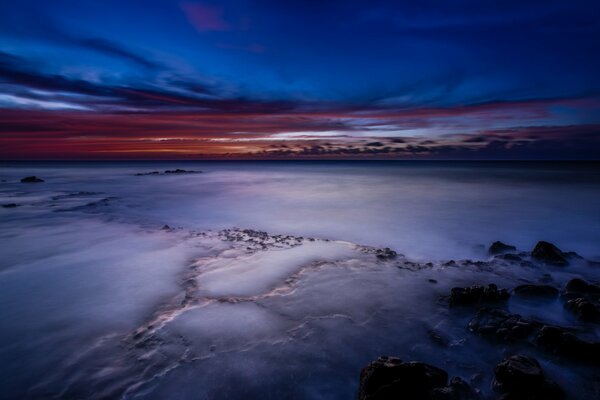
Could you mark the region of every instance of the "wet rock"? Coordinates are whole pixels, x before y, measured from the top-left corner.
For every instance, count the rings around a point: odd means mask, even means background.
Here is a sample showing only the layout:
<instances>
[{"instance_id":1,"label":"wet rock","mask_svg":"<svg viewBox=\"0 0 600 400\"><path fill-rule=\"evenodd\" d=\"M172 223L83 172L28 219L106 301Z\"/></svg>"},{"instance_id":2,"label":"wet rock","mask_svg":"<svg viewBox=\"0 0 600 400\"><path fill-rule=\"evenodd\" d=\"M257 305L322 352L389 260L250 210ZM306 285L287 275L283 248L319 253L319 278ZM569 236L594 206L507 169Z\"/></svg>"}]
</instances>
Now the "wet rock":
<instances>
[{"instance_id":1,"label":"wet rock","mask_svg":"<svg viewBox=\"0 0 600 400\"><path fill-rule=\"evenodd\" d=\"M598 285L592 284L585 281L582 279L577 278L570 280L567 284L565 288L565 293L571 293L589 295L600 295L600 286Z\"/></svg>"},{"instance_id":2,"label":"wet rock","mask_svg":"<svg viewBox=\"0 0 600 400\"><path fill-rule=\"evenodd\" d=\"M422 400L474 400L479 399L479 394L460 378L452 378L448 384L448 376L445 370L418 361L402 362L399 358L391 357L381 357L364 367L360 374L359 400L380 400L399 399Z\"/></svg>"},{"instance_id":3,"label":"wet rock","mask_svg":"<svg viewBox=\"0 0 600 400\"><path fill-rule=\"evenodd\" d=\"M517 286L514 290L514 294L521 297L527 297L534 298L532 297L543 298L556 298L560 292L555 287L547 285L524 284Z\"/></svg>"},{"instance_id":4,"label":"wet rock","mask_svg":"<svg viewBox=\"0 0 600 400\"><path fill-rule=\"evenodd\" d=\"M600 342L589 342L579 338L564 328L553 326L543 326L539 331L535 337L534 342L537 346L553 354L566 358L591 363L596 365L600 365Z\"/></svg>"},{"instance_id":5,"label":"wet rock","mask_svg":"<svg viewBox=\"0 0 600 400\"><path fill-rule=\"evenodd\" d=\"M3 204L2 207L5 208L14 208L18 207L18 204L14 203L6 203L8 204Z\"/></svg>"},{"instance_id":6,"label":"wet rock","mask_svg":"<svg viewBox=\"0 0 600 400\"><path fill-rule=\"evenodd\" d=\"M494 284L490 284L486 287L479 285L471 285L473 286L463 288L459 287L452 288L449 300L450 306L468 305L472 305L484 303L490 303L506 301L510 296L509 292L505 289L500 289Z\"/></svg>"},{"instance_id":7,"label":"wet rock","mask_svg":"<svg viewBox=\"0 0 600 400\"><path fill-rule=\"evenodd\" d=\"M170 225L165 224L161 229L162 230L164 230L169 231L173 229L169 226Z\"/></svg>"},{"instance_id":8,"label":"wet rock","mask_svg":"<svg viewBox=\"0 0 600 400\"><path fill-rule=\"evenodd\" d=\"M44 180L35 176L31 176L23 178L20 181L23 183L37 183L44 182Z\"/></svg>"},{"instance_id":9,"label":"wet rock","mask_svg":"<svg viewBox=\"0 0 600 400\"><path fill-rule=\"evenodd\" d=\"M488 253L492 255L496 255L513 251L516 251L516 247L511 245L508 245L500 241L497 241L492 243L488 250Z\"/></svg>"},{"instance_id":10,"label":"wet rock","mask_svg":"<svg viewBox=\"0 0 600 400\"><path fill-rule=\"evenodd\" d=\"M161 173L158 171L154 171L150 172L142 173L137 173L134 175L139 176L147 176L154 175L158 175Z\"/></svg>"},{"instance_id":11,"label":"wet rock","mask_svg":"<svg viewBox=\"0 0 600 400\"><path fill-rule=\"evenodd\" d=\"M428 278L428 282L435 284L436 284L439 282L435 279L430 278L429 280Z\"/></svg>"},{"instance_id":12,"label":"wet rock","mask_svg":"<svg viewBox=\"0 0 600 400\"><path fill-rule=\"evenodd\" d=\"M516 254L509 253L505 254L497 255L496 258L497 258L509 261L517 262L522 260L521 256L520 256Z\"/></svg>"},{"instance_id":13,"label":"wet rock","mask_svg":"<svg viewBox=\"0 0 600 400\"><path fill-rule=\"evenodd\" d=\"M565 307L583 321L590 322L600 322L600 286L590 283L578 278L575 278L568 282L562 295L563 299L567 300Z\"/></svg>"},{"instance_id":14,"label":"wet rock","mask_svg":"<svg viewBox=\"0 0 600 400\"><path fill-rule=\"evenodd\" d=\"M469 330L479 335L493 339L505 341L526 341L541 325L537 322L528 320L523 318L517 314L511 314L504 310L498 309L484 308L479 310L474 318L470 321L468 326Z\"/></svg>"},{"instance_id":15,"label":"wet rock","mask_svg":"<svg viewBox=\"0 0 600 400\"><path fill-rule=\"evenodd\" d=\"M466 382L462 379L458 377L452 378L447 386L443 388L438 388L434 389L430 399L434 400L475 400L480 399L479 393L475 390Z\"/></svg>"},{"instance_id":16,"label":"wet rock","mask_svg":"<svg viewBox=\"0 0 600 400\"><path fill-rule=\"evenodd\" d=\"M564 398L564 394L559 387L546 379L540 365L536 359L522 355L514 355L499 363L495 368L495 377L493 383L494 390L504 394L503 399L507 399L556 400Z\"/></svg>"},{"instance_id":17,"label":"wet rock","mask_svg":"<svg viewBox=\"0 0 600 400\"><path fill-rule=\"evenodd\" d=\"M600 321L600 306L584 298L577 298L568 301L565 306L570 311L577 315L577 317L583 321L591 322L595 322Z\"/></svg>"},{"instance_id":18,"label":"wet rock","mask_svg":"<svg viewBox=\"0 0 600 400\"><path fill-rule=\"evenodd\" d=\"M568 265L567 257L565 253L564 253L553 244L545 241L539 241L536 245L532 252L532 257L533 257L545 263L558 266L564 266Z\"/></svg>"},{"instance_id":19,"label":"wet rock","mask_svg":"<svg viewBox=\"0 0 600 400\"><path fill-rule=\"evenodd\" d=\"M397 253L389 248L386 248L382 249L377 249L376 252L376 257L381 260L386 260L393 259L397 257Z\"/></svg>"}]
</instances>

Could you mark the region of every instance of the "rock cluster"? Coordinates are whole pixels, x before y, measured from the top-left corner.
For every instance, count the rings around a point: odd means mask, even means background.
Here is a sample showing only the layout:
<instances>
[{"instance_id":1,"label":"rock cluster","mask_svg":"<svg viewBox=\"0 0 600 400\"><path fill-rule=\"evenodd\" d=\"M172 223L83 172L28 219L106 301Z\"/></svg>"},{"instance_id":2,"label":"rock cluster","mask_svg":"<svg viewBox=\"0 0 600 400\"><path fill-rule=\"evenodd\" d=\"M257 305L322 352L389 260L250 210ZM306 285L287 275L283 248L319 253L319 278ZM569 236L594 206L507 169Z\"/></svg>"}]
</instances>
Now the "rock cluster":
<instances>
[{"instance_id":1,"label":"rock cluster","mask_svg":"<svg viewBox=\"0 0 600 400\"><path fill-rule=\"evenodd\" d=\"M138 176L142 176L163 175L184 174L190 174L201 173L202 171L187 170L181 169L177 168L179 169L171 170L165 170L165 171L161 173L160 171L154 171L142 173L137 173L134 175Z\"/></svg>"},{"instance_id":2,"label":"rock cluster","mask_svg":"<svg viewBox=\"0 0 600 400\"><path fill-rule=\"evenodd\" d=\"M360 376L359 400L377 400L400 399L425 400L474 400L479 398L479 394L460 378L453 378L448 383L448 375L446 371L431 365L417 361L403 362L398 358L383 356L372 362L362 369Z\"/></svg>"},{"instance_id":3,"label":"rock cluster","mask_svg":"<svg viewBox=\"0 0 600 400\"><path fill-rule=\"evenodd\" d=\"M484 303L492 303L505 301L510 297L510 293L505 289L500 289L494 284L490 284L486 287L479 285L471 285L473 286L463 288L459 287L452 288L449 300L450 306L469 305L474 305Z\"/></svg>"}]
</instances>

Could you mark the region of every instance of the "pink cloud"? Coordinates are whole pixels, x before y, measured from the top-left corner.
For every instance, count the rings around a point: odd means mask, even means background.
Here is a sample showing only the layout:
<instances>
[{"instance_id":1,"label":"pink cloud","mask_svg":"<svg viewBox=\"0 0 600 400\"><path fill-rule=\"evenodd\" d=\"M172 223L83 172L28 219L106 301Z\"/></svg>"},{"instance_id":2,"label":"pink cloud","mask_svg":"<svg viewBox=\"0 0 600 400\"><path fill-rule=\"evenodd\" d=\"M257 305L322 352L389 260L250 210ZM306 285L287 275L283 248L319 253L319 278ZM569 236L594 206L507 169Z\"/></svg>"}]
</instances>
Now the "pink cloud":
<instances>
[{"instance_id":1,"label":"pink cloud","mask_svg":"<svg viewBox=\"0 0 600 400\"><path fill-rule=\"evenodd\" d=\"M213 31L226 31L232 29L232 25L223 18L223 8L221 7L213 6L200 3L192 3L186 2L181 4L181 7L189 22L200 32Z\"/></svg>"}]
</instances>

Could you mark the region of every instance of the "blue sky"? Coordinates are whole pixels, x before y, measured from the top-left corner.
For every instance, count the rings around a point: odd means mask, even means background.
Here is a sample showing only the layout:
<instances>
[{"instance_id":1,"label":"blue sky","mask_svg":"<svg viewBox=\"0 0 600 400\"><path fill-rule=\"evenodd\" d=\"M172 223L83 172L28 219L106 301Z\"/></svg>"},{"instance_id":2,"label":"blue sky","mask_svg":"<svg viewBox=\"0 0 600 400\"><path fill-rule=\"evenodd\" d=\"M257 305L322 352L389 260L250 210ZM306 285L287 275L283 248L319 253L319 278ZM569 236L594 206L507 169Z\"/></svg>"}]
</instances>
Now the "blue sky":
<instances>
[{"instance_id":1,"label":"blue sky","mask_svg":"<svg viewBox=\"0 0 600 400\"><path fill-rule=\"evenodd\" d=\"M282 157L307 156L305 149L320 145L324 150L313 156L345 156L356 156L358 147L370 151L361 140L398 139L414 144L429 139L440 143L425 145L433 151L416 154L398 141L385 144L394 151L366 152L359 157L508 157L526 133L534 129L541 146L527 142L527 151L512 155L518 158L556 158L565 142L577 142L568 157L597 158L600 111L600 3L591 1L422 1L418 2L298 1L98 1L3 1L0 16L0 109L4 122L0 123L0 154L10 158L30 154L41 157L110 157L110 139L123 157L151 157L169 152L157 138L180 140L174 157L232 156ZM454 146L472 137L487 137L486 145L499 138L513 143L484 154L466 144L452 156L434 152L437 145ZM97 141L82 142L76 150L54 144L58 139L46 131L61 132L60 138L93 136ZM124 114L139 122L146 134L133 135ZM124 136L139 142L129 154L119 139ZM229 120L236 116L248 123L231 126ZM33 118L40 121L39 126L20 126ZM100 127L91 135L83 128L88 124ZM302 137L302 143L288 143L290 137ZM556 129L562 127L566 133L560 136ZM68 131L70 125L84 131ZM226 144L233 136L237 145Z\"/></svg>"}]
</instances>

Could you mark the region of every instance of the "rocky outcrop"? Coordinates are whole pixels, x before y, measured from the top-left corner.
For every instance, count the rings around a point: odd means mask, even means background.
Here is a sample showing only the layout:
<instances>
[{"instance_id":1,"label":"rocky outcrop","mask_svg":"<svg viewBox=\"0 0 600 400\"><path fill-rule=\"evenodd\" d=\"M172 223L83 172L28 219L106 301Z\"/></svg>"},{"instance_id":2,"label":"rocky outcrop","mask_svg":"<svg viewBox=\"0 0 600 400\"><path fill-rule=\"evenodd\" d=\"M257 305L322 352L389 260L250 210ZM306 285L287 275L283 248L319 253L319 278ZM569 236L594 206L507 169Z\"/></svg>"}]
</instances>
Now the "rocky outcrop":
<instances>
[{"instance_id":1,"label":"rocky outcrop","mask_svg":"<svg viewBox=\"0 0 600 400\"><path fill-rule=\"evenodd\" d=\"M531 253L532 257L544 263L553 265L558 266L565 266L569 263L567 259L568 255L551 243L544 241L539 241Z\"/></svg>"},{"instance_id":2,"label":"rocky outcrop","mask_svg":"<svg viewBox=\"0 0 600 400\"><path fill-rule=\"evenodd\" d=\"M538 332L535 337L534 342L537 346L555 355L562 357L594 364L600 366L600 342L591 342L578 338L577 336L563 328L554 326L543 326Z\"/></svg>"},{"instance_id":3,"label":"rocky outcrop","mask_svg":"<svg viewBox=\"0 0 600 400\"><path fill-rule=\"evenodd\" d=\"M516 251L516 247L511 245L508 245L500 241L497 241L492 243L488 250L488 253L492 255L496 255L511 252Z\"/></svg>"},{"instance_id":4,"label":"rocky outcrop","mask_svg":"<svg viewBox=\"0 0 600 400\"><path fill-rule=\"evenodd\" d=\"M465 382L459 378L453 378L448 385L448 375L446 371L431 365L417 361L403 362L397 357L380 357L363 368L360 375L359 400L377 400L400 399L423 400L473 400L478 398L478 394Z\"/></svg>"},{"instance_id":5,"label":"rocky outcrop","mask_svg":"<svg viewBox=\"0 0 600 400\"><path fill-rule=\"evenodd\" d=\"M500 289L494 284L490 284L486 287L479 285L473 285L465 288L457 287L451 289L449 301L449 306L474 305L485 303L493 303L505 301L510 297L510 293L505 289Z\"/></svg>"},{"instance_id":6,"label":"rocky outcrop","mask_svg":"<svg viewBox=\"0 0 600 400\"><path fill-rule=\"evenodd\" d=\"M44 182L44 180L36 176L27 176L29 177L22 178L20 181L23 183L39 183Z\"/></svg>"},{"instance_id":7,"label":"rocky outcrop","mask_svg":"<svg viewBox=\"0 0 600 400\"><path fill-rule=\"evenodd\" d=\"M18 204L14 203L6 203L8 204L3 204L2 207L5 208L14 208L18 207Z\"/></svg>"},{"instance_id":8,"label":"rocky outcrop","mask_svg":"<svg viewBox=\"0 0 600 400\"><path fill-rule=\"evenodd\" d=\"M377 249L375 254L378 259L383 260L388 260L393 259L397 257L397 253L389 248L386 248L382 249Z\"/></svg>"},{"instance_id":9,"label":"rocky outcrop","mask_svg":"<svg viewBox=\"0 0 600 400\"><path fill-rule=\"evenodd\" d=\"M502 399L559 400L565 397L564 392L555 384L546 379L543 371L538 361L534 358L523 355L513 355L499 363L495 368L495 377L493 383L493 388L498 392L503 394Z\"/></svg>"},{"instance_id":10,"label":"rocky outcrop","mask_svg":"<svg viewBox=\"0 0 600 400\"><path fill-rule=\"evenodd\" d=\"M188 174L192 174L201 173L202 171L187 170L181 169L177 168L179 169L171 170L165 170L165 171L161 173L160 171L154 171L141 173L137 173L134 175L139 176L148 176L165 175L169 175Z\"/></svg>"},{"instance_id":11,"label":"rocky outcrop","mask_svg":"<svg viewBox=\"0 0 600 400\"><path fill-rule=\"evenodd\" d=\"M559 290L553 286L545 285L524 284L519 286L515 287L513 291L515 295L520 297L535 298L555 298L559 295Z\"/></svg>"}]
</instances>

